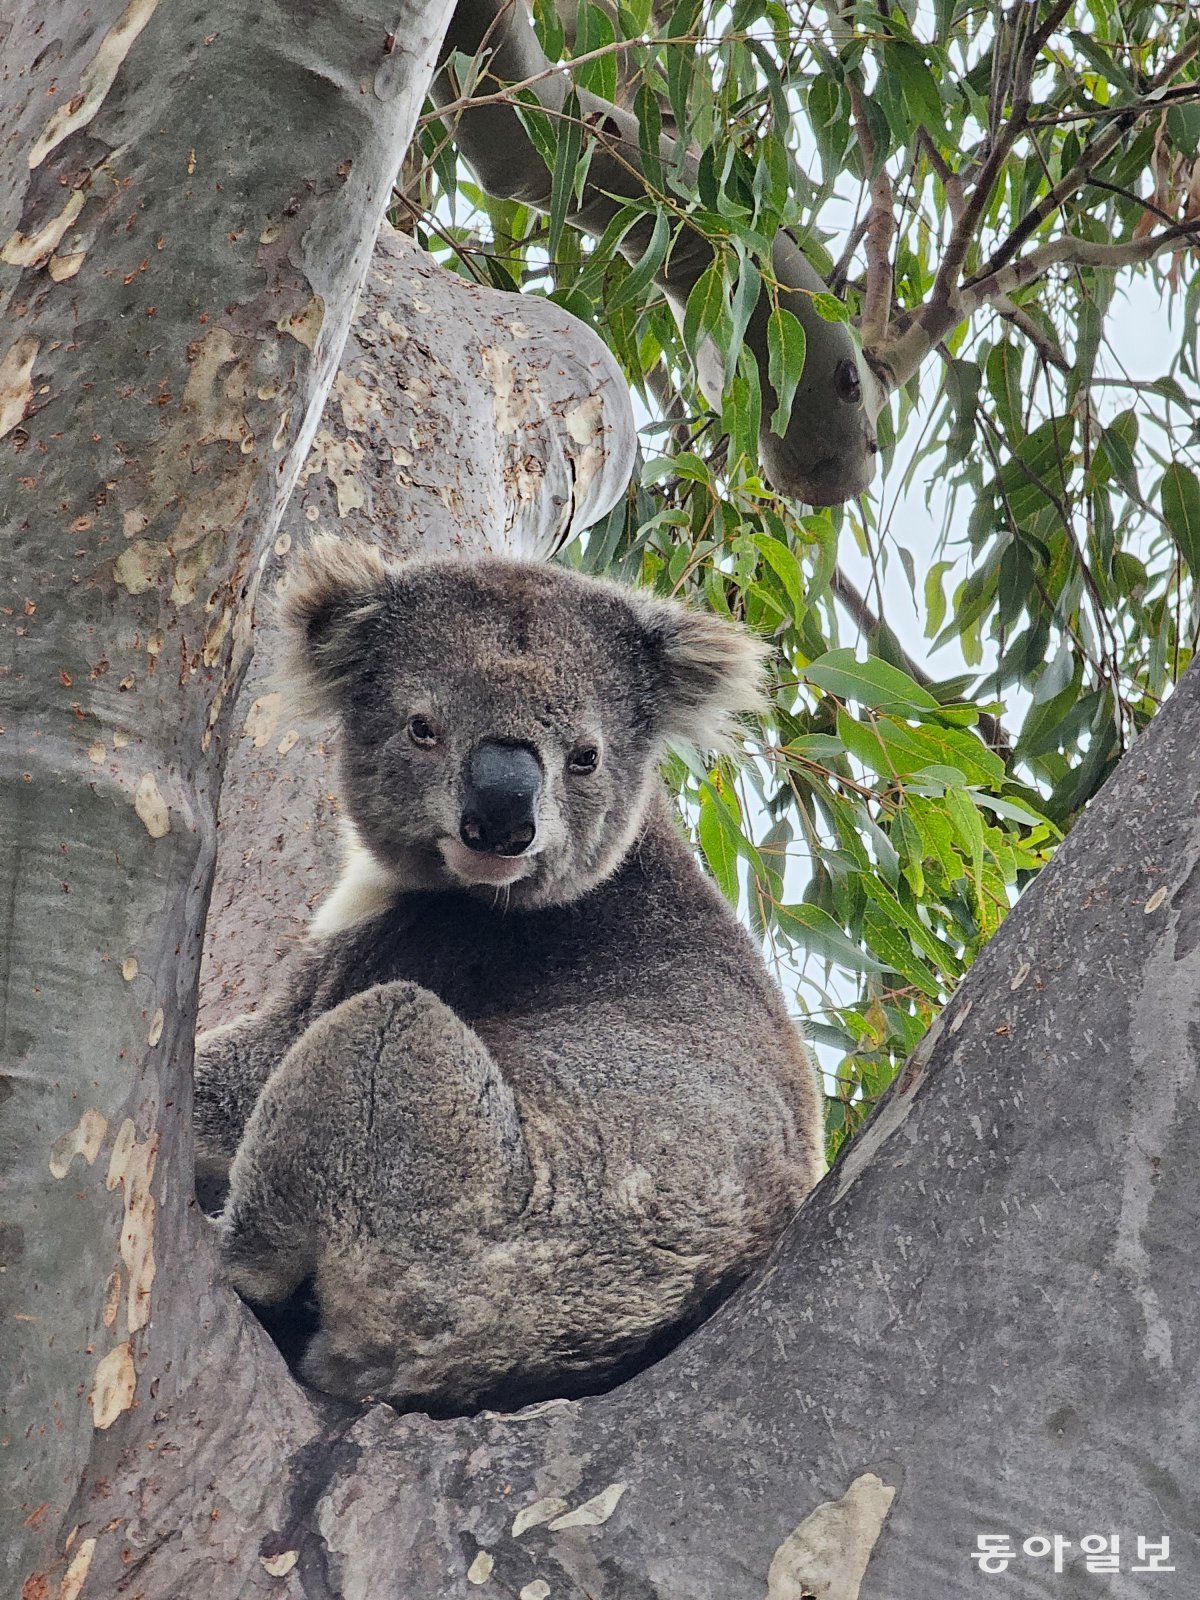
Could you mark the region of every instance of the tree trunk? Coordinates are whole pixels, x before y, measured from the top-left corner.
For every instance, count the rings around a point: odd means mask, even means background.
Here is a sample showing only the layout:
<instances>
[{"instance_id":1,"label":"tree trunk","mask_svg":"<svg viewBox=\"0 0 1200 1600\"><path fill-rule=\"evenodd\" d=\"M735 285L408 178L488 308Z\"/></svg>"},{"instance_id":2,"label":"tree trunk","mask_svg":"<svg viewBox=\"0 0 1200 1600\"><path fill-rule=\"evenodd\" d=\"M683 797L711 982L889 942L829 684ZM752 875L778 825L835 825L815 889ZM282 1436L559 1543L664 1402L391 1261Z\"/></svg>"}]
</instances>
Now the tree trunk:
<instances>
[{"instance_id":1,"label":"tree trunk","mask_svg":"<svg viewBox=\"0 0 1200 1600\"><path fill-rule=\"evenodd\" d=\"M213 1258L191 1201L190 1059L201 934L212 869L219 745L244 665L257 565L308 450L395 172L410 140L448 15L448 0L413 0L392 47L396 9L379 4L166 6L157 0L42 0L0 23L5 63L0 181L0 449L3 453L4 597L0 621L0 865L5 1213L0 1239L6 1302L1 1545L8 1592L78 1594L90 1561L123 1573L137 1556L143 1492L222 1548L222 1507L238 1496L241 1515L277 1517L286 1479L283 1459L312 1433L309 1405L292 1384L263 1381L279 1362L227 1293L209 1289ZM183 1469L178 1486L152 1488L132 1463ZM248 1432L245 1459L229 1461L230 1412ZM230 1585L251 1565L262 1579L255 1551L231 1556ZM178 1419L188 1443L169 1446L160 1419ZM115 1581L91 1579L91 1593L117 1593Z\"/></svg>"}]
</instances>

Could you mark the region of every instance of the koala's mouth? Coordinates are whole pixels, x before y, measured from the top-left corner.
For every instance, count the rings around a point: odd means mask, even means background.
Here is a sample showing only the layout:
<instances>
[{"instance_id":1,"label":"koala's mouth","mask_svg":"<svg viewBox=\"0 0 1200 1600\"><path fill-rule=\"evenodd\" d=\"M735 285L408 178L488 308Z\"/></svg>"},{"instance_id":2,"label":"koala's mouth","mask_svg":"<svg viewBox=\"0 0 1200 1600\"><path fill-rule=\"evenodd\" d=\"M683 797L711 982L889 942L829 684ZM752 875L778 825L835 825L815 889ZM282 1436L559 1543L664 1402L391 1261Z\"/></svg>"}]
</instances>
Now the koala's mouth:
<instances>
[{"instance_id":1,"label":"koala's mouth","mask_svg":"<svg viewBox=\"0 0 1200 1600\"><path fill-rule=\"evenodd\" d=\"M529 854L506 856L471 850L457 840L447 838L439 842L439 849L446 867L455 878L466 886L506 887L530 876L535 869L535 857Z\"/></svg>"}]
</instances>

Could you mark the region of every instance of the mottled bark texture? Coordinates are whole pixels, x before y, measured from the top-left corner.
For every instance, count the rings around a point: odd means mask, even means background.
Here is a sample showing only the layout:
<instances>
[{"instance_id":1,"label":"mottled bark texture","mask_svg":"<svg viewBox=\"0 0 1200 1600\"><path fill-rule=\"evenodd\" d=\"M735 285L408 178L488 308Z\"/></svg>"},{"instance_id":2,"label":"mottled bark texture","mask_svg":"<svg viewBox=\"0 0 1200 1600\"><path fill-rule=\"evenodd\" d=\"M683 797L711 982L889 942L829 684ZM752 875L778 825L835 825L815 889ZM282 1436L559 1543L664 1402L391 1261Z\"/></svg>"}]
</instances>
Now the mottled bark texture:
<instances>
[{"instance_id":1,"label":"mottled bark texture","mask_svg":"<svg viewBox=\"0 0 1200 1600\"><path fill-rule=\"evenodd\" d=\"M312 1429L304 1397L262 1381L278 1362L229 1295L210 1289L212 1257L191 1204L189 1068L200 938L214 855L217 753L244 663L256 566L307 453L394 175L410 140L448 15L448 0L411 0L399 35L394 4L168 4L163 0L41 0L4 9L0 27L0 515L0 1108L3 1153L0 1582L6 1594L116 1594L116 1581L85 1578L92 1555L137 1547L142 1492L133 1461L175 1461L180 1476L148 1493L220 1551L227 1495L253 1520L278 1517L288 1479L282 1457ZM186 1417L176 1456L155 1454L158 1417ZM232 1419L249 1431L236 1482L225 1488ZM230 1552L231 1593L258 1556Z\"/></svg>"},{"instance_id":2,"label":"mottled bark texture","mask_svg":"<svg viewBox=\"0 0 1200 1600\"><path fill-rule=\"evenodd\" d=\"M287 582L289 561L315 531L332 531L379 544L394 555L485 550L542 558L607 513L627 489L636 437L627 384L599 336L551 302L474 285L442 269L410 241L385 226L359 301L322 422L265 572L256 626L254 660L242 691L222 788L217 870L207 928L201 998L203 1026L238 1016L260 999L282 958L303 935L312 906L332 884L338 865L337 803L330 734L289 717L286 685L276 677L279 641L271 619L271 601Z\"/></svg>"}]
</instances>

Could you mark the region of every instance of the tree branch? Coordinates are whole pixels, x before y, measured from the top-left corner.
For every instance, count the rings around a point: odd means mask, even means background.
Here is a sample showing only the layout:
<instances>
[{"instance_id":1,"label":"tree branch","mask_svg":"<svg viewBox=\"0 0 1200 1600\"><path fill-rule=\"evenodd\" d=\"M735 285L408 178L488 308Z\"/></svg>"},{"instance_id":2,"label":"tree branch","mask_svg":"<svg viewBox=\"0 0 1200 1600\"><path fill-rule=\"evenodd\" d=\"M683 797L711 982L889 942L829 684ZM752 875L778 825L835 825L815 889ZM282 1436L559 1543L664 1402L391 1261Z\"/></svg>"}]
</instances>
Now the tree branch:
<instances>
[{"instance_id":1,"label":"tree branch","mask_svg":"<svg viewBox=\"0 0 1200 1600\"><path fill-rule=\"evenodd\" d=\"M861 87L854 76L850 74L848 81L857 137L866 174L870 182L870 204L865 227L867 274L866 291L860 325L860 334L865 345L877 345L885 341L890 322L893 296L893 274L891 250L896 231L893 187L885 165L881 164L873 177L877 152L863 106Z\"/></svg>"},{"instance_id":2,"label":"tree branch","mask_svg":"<svg viewBox=\"0 0 1200 1600\"><path fill-rule=\"evenodd\" d=\"M963 265L995 186L1016 141L1027 126L1033 72L1038 54L1070 6L1070 0L1057 0L1039 28L1032 25L1032 11L1022 8L1015 27L1024 22L1029 32L1016 53L1011 110L1008 121L999 128L970 195L953 229L928 302L920 316L927 314L936 319L940 306L949 303L957 286Z\"/></svg>"},{"instance_id":3,"label":"tree branch","mask_svg":"<svg viewBox=\"0 0 1200 1600\"><path fill-rule=\"evenodd\" d=\"M1114 151L1130 128L1145 114L1162 112L1161 101L1148 101L1113 111L1116 122L1087 145L1075 163L1043 199L1022 219L971 282L991 276L1009 261L1021 247L1061 206L1068 197L1087 183L1094 169ZM1149 95L1167 86L1178 71L1200 51L1200 34L1196 34L1151 80Z\"/></svg>"}]
</instances>

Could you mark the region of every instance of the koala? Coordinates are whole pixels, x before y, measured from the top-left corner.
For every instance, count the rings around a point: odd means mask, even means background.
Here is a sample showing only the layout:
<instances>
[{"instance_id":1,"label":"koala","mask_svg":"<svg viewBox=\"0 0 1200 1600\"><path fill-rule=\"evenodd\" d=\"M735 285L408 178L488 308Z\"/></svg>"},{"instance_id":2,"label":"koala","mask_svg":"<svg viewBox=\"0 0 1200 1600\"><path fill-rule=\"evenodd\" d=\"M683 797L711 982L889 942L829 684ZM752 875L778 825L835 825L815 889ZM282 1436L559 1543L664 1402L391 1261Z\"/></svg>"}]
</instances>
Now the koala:
<instances>
[{"instance_id":1,"label":"koala","mask_svg":"<svg viewBox=\"0 0 1200 1600\"><path fill-rule=\"evenodd\" d=\"M649 1362L702 1320L763 1257L823 1170L821 1099L810 1057L757 950L687 846L657 771L667 740L714 748L734 713L756 703L764 649L747 631L672 601L551 566L493 558L389 564L367 547L321 540L308 553L283 602L295 677L315 712L337 716L341 791L350 831L346 868L286 983L257 1012L198 1038L195 1089L198 1192L217 1220L230 1281L252 1305L270 1310L308 1293L317 1324L299 1363L302 1378L330 1394L446 1414L599 1391Z\"/></svg>"}]
</instances>

